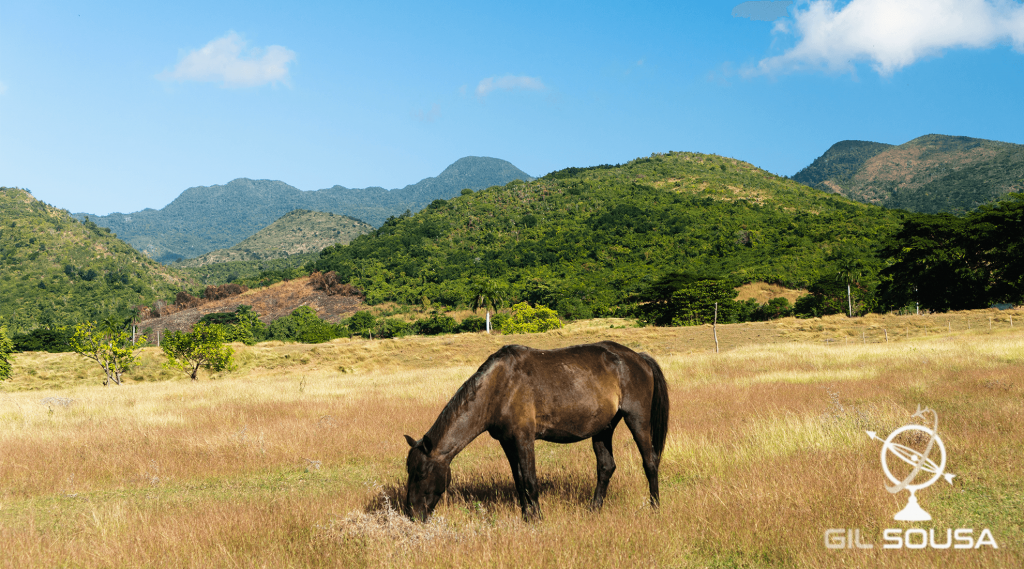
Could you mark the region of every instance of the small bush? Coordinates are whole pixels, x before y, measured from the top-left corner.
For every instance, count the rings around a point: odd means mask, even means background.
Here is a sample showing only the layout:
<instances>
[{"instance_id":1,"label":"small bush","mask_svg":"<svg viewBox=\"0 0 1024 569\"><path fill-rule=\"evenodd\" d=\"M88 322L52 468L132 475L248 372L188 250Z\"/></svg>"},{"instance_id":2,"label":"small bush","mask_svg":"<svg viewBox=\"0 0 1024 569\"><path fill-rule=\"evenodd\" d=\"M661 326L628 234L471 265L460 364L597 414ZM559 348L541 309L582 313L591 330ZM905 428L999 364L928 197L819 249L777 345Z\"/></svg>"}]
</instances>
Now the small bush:
<instances>
[{"instance_id":1,"label":"small bush","mask_svg":"<svg viewBox=\"0 0 1024 569\"><path fill-rule=\"evenodd\" d=\"M512 306L512 316L507 322L503 323L502 332L506 334L539 333L563 327L556 311L541 305L534 308L524 302Z\"/></svg>"},{"instance_id":2,"label":"small bush","mask_svg":"<svg viewBox=\"0 0 1024 569\"><path fill-rule=\"evenodd\" d=\"M272 322L269 327L269 337L276 340L295 341L305 343L321 343L344 335L339 326L326 322L319 318L315 310L308 306L301 306L292 312L290 316L280 318Z\"/></svg>"},{"instance_id":3,"label":"small bush","mask_svg":"<svg viewBox=\"0 0 1024 569\"><path fill-rule=\"evenodd\" d=\"M457 331L459 327L458 322L453 318L447 315L435 311L430 317L418 320L411 327L417 334L428 335L449 334Z\"/></svg>"},{"instance_id":4,"label":"small bush","mask_svg":"<svg viewBox=\"0 0 1024 569\"><path fill-rule=\"evenodd\" d=\"M473 333L483 331L486 329L486 318L474 315L471 315L467 317L459 324L458 331L466 333Z\"/></svg>"},{"instance_id":5,"label":"small bush","mask_svg":"<svg viewBox=\"0 0 1024 569\"><path fill-rule=\"evenodd\" d=\"M383 339L386 338L393 338L405 336L413 333L413 329L411 325L401 319L393 318L387 318L378 321L373 331L375 337Z\"/></svg>"}]
</instances>

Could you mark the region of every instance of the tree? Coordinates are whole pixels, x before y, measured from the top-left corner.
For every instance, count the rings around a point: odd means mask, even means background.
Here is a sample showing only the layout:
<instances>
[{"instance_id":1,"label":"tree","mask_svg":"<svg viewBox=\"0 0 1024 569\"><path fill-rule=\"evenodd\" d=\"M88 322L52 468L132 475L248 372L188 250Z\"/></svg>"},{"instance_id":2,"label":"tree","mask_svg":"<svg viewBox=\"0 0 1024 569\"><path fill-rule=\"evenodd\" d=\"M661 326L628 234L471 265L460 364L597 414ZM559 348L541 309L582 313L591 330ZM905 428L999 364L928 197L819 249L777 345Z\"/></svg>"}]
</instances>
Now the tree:
<instances>
[{"instance_id":1,"label":"tree","mask_svg":"<svg viewBox=\"0 0 1024 569\"><path fill-rule=\"evenodd\" d=\"M486 330L489 334L491 330L490 321L490 310L497 311L505 301L505 289L491 279L478 279L473 284L473 296L472 309L475 313L479 308L485 308L486 316Z\"/></svg>"},{"instance_id":2,"label":"tree","mask_svg":"<svg viewBox=\"0 0 1024 569\"><path fill-rule=\"evenodd\" d=\"M562 324L558 317L557 312L540 304L535 309L524 302L512 306L512 316L503 324L502 331L506 334L539 333L553 329L562 328Z\"/></svg>"},{"instance_id":3,"label":"tree","mask_svg":"<svg viewBox=\"0 0 1024 569\"><path fill-rule=\"evenodd\" d=\"M838 280L846 285L847 294L848 316L853 317L853 305L852 300L851 285L855 284L860 286L859 280L864 270L864 263L856 256L852 250L843 248L836 251L829 260L835 263L837 271L835 276Z\"/></svg>"},{"instance_id":4,"label":"tree","mask_svg":"<svg viewBox=\"0 0 1024 569\"><path fill-rule=\"evenodd\" d=\"M6 329L0 326L0 382L10 378L12 372L11 355L14 349L13 343L6 334Z\"/></svg>"},{"instance_id":5,"label":"tree","mask_svg":"<svg viewBox=\"0 0 1024 569\"><path fill-rule=\"evenodd\" d=\"M361 336L365 336L373 330L376 320L376 318L368 311L357 311L349 320L348 325L351 331Z\"/></svg>"},{"instance_id":6,"label":"tree","mask_svg":"<svg viewBox=\"0 0 1024 569\"><path fill-rule=\"evenodd\" d=\"M740 304L734 300L738 293L732 284L724 280L687 273L672 272L661 277L635 298L638 302L636 311L641 321L660 326L674 326L697 325L713 322L717 302L718 321L730 322L739 312Z\"/></svg>"},{"instance_id":7,"label":"tree","mask_svg":"<svg viewBox=\"0 0 1024 569\"><path fill-rule=\"evenodd\" d=\"M173 369L180 369L189 375L193 381L197 380L198 369L201 367L211 371L225 371L233 368L233 349L225 345L226 331L224 325L214 324L198 323L190 333L173 332L164 338L161 347L169 361L164 366Z\"/></svg>"},{"instance_id":8,"label":"tree","mask_svg":"<svg viewBox=\"0 0 1024 569\"><path fill-rule=\"evenodd\" d=\"M131 334L127 328L118 329L112 325L98 326L96 322L87 322L75 326L68 343L72 350L85 358L93 360L100 364L107 376L102 385L108 385L109 381L113 381L117 385L122 384L122 375L133 367L137 360L137 353L141 348L131 342Z\"/></svg>"}]
</instances>

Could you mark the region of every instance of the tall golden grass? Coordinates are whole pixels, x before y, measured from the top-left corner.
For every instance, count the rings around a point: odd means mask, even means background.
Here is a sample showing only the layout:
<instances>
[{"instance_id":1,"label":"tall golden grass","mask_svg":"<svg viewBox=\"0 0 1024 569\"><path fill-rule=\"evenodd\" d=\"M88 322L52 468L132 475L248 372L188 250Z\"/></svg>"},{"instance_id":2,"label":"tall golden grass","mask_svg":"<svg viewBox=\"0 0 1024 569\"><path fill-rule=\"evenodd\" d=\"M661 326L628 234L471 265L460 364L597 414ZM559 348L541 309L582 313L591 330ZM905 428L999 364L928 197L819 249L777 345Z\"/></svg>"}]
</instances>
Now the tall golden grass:
<instances>
[{"instance_id":1,"label":"tall golden grass","mask_svg":"<svg viewBox=\"0 0 1024 569\"><path fill-rule=\"evenodd\" d=\"M160 368L162 357L154 348L144 351L143 364L123 387L104 387L90 363L66 354L20 354L15 361L15 378L0 387L0 565L15 567L402 567L406 566L569 567L820 567L875 566L1007 567L1024 565L1024 449L1024 322L987 327L989 312L975 312L973 328L950 331L938 317L899 316L719 326L722 353L714 354L710 328L628 328L625 321L590 321L536 336L465 335L380 341L342 340L316 346L274 343L236 347L239 370L191 382L185 375ZM498 444L484 435L453 462L453 482L430 524L413 524L398 512L404 485L405 434L420 437L455 390L493 350L508 342L551 348L608 338L656 355L667 373L672 404L669 438L662 464L662 508L651 512L639 456L625 427L615 435L616 471L602 513L586 511L596 475L591 445L536 444L544 521L522 523L508 466ZM891 520L907 499L884 491L878 441L869 440L865 429L885 435L910 420L918 404L936 409L954 483L939 482L917 494L935 521L909 525ZM881 529L901 527L991 529L999 550L883 550ZM828 528L858 528L875 549L829 551L822 540ZM890 330L889 343L859 333L873 324ZM909 336L890 332L910 325Z\"/></svg>"}]
</instances>

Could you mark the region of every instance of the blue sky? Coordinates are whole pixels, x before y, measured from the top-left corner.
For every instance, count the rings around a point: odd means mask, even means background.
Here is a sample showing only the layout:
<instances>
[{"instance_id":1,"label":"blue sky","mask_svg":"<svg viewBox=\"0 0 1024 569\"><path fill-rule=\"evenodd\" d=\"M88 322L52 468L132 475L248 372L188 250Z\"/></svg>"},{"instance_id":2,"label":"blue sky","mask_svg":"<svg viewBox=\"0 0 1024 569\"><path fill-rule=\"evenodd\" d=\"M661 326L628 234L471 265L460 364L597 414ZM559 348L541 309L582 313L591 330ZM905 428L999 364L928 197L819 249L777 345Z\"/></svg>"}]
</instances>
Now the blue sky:
<instances>
[{"instance_id":1,"label":"blue sky","mask_svg":"<svg viewBox=\"0 0 1024 569\"><path fill-rule=\"evenodd\" d=\"M163 207L189 186L222 184L239 177L278 179L305 191L335 186L397 188L438 173L464 155L502 157L535 177L563 167L614 163L669 150L715 153L748 161L778 174L792 175L839 140L856 139L899 144L930 132L1024 143L1024 6L1016 0L853 0L849 2L547 2L426 2L320 3L202 2L5 2L0 5L0 185L27 187L37 197L61 208L98 214Z\"/></svg>"}]
</instances>

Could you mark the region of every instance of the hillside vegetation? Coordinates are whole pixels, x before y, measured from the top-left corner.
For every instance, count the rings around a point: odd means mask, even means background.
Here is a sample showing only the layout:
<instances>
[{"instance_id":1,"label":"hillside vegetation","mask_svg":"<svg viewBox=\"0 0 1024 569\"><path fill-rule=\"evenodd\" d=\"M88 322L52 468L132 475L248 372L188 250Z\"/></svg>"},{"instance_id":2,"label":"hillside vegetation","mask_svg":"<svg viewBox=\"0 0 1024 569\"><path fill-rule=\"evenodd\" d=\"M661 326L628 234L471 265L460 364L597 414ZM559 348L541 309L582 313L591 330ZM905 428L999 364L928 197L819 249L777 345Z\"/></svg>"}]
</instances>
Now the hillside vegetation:
<instances>
[{"instance_id":1,"label":"hillside vegetation","mask_svg":"<svg viewBox=\"0 0 1024 569\"><path fill-rule=\"evenodd\" d=\"M317 253L326 247L337 243L346 244L356 237L372 231L374 227L358 220L330 213L305 210L293 210L276 221L240 243L229 248L219 250L191 259L177 261L174 267L201 267L209 264L236 261L253 261L275 259L303 253Z\"/></svg>"},{"instance_id":2,"label":"hillside vegetation","mask_svg":"<svg viewBox=\"0 0 1024 569\"><path fill-rule=\"evenodd\" d=\"M55 208L34 198L27 191L15 188L0 188L0 318L12 333L23 332L41 326L53 327L88 320L101 320L108 317L123 318L129 315L132 307L172 296L183 284L178 276L132 248L109 231L92 223L80 223L65 210Z\"/></svg>"},{"instance_id":3,"label":"hillside vegetation","mask_svg":"<svg viewBox=\"0 0 1024 569\"><path fill-rule=\"evenodd\" d=\"M920 137L899 146L859 141L844 141L834 145L810 165L793 176L794 180L824 191L837 193L858 201L916 212L962 214L984 204L996 201L1008 193L1024 191L1024 145L965 137L932 134Z\"/></svg>"},{"instance_id":4,"label":"hillside vegetation","mask_svg":"<svg viewBox=\"0 0 1024 569\"><path fill-rule=\"evenodd\" d=\"M514 182L446 201L436 201L416 215L391 218L376 232L324 250L309 270L332 271L366 292L367 302L436 303L451 306L470 303L482 293L503 295L509 301L524 300L556 307L561 315L580 317L620 313L632 296L670 273L689 273L741 283L761 280L801 288L824 277L835 278L835 259L843 255L855 255L866 273L874 274L882 262L874 255L878 246L899 228L903 214L825 194L739 161L712 155L672 152L638 159L624 165L565 169L531 182Z\"/></svg>"},{"instance_id":5,"label":"hillside vegetation","mask_svg":"<svg viewBox=\"0 0 1024 569\"><path fill-rule=\"evenodd\" d=\"M439 175L399 189L389 191L382 188L351 189L340 186L314 191L301 191L281 181L237 179L223 185L190 188L161 210L148 209L128 214L116 213L105 216L96 216L83 213L75 214L81 220L88 218L102 227L108 227L140 251L163 263L194 258L219 249L230 248L256 233L292 210L299 209L327 212L352 217L377 227L390 216L399 215L407 210L415 212L437 199L447 199L457 195L463 188L479 189L517 179L530 180L528 175L506 161L492 158L465 157L452 164Z\"/></svg>"}]
</instances>

